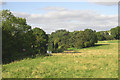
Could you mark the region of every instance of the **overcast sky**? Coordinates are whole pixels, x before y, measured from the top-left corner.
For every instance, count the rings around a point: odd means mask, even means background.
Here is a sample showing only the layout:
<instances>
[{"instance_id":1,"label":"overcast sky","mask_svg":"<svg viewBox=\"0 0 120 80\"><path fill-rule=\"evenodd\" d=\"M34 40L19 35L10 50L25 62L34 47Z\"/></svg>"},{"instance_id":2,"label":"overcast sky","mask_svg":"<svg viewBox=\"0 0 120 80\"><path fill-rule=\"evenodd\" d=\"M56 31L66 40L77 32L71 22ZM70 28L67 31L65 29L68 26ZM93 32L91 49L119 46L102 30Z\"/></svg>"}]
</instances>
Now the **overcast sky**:
<instances>
[{"instance_id":1,"label":"overcast sky","mask_svg":"<svg viewBox=\"0 0 120 80\"><path fill-rule=\"evenodd\" d=\"M118 24L118 7L117 2L95 2L98 0L91 0L94 2L92 2L89 0L85 1L87 2L8 2L3 4L2 9L9 9L15 16L20 17L26 18L28 24L32 26L32 28L37 27L41 28L42 29L48 33L50 33L56 30L61 29L65 29L70 31L79 30L83 30L87 28L92 29L98 31L105 30L109 30L112 28L117 26Z\"/></svg>"}]
</instances>

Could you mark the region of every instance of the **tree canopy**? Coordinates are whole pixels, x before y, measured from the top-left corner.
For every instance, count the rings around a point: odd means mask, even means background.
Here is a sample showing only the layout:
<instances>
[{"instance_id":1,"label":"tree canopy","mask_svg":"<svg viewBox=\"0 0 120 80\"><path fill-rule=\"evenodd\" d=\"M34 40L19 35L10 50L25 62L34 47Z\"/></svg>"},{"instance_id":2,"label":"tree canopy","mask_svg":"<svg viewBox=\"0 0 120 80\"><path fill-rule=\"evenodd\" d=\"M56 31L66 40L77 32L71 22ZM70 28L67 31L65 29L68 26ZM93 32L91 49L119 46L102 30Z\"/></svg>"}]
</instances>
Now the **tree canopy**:
<instances>
[{"instance_id":1,"label":"tree canopy","mask_svg":"<svg viewBox=\"0 0 120 80\"><path fill-rule=\"evenodd\" d=\"M97 40L97 37L96 32L90 29L86 29L83 31L77 31L71 32L64 30L58 30L55 32L54 32L50 35L49 42L50 42L49 45L51 48L50 48L52 52L60 52L66 50L68 49L66 48L71 48L72 47L77 48L81 48L93 46L95 42L96 44Z\"/></svg>"},{"instance_id":2,"label":"tree canopy","mask_svg":"<svg viewBox=\"0 0 120 80\"><path fill-rule=\"evenodd\" d=\"M120 26L116 26L118 27L113 28L109 31L111 31L112 38L113 37L116 39L120 39Z\"/></svg>"},{"instance_id":3,"label":"tree canopy","mask_svg":"<svg viewBox=\"0 0 120 80\"><path fill-rule=\"evenodd\" d=\"M46 45L48 41L48 38L46 34L42 29L36 28L32 30L31 27L32 26L27 25L26 20L25 18L16 17L8 10L3 10L2 13L1 22L2 20L2 43L3 43L2 47L3 63L6 62L8 62L19 59L26 57L35 55L36 54L45 54L47 50L47 46Z\"/></svg>"}]
</instances>

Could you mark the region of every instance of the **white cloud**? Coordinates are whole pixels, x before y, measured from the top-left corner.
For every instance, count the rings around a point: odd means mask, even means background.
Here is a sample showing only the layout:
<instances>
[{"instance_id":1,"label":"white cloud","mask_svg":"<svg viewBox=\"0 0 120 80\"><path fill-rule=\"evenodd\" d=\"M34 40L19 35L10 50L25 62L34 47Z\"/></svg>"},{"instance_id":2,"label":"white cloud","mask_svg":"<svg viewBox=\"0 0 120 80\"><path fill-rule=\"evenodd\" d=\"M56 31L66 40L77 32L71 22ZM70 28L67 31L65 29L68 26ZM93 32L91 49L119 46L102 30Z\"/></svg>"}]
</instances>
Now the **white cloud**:
<instances>
[{"instance_id":1,"label":"white cloud","mask_svg":"<svg viewBox=\"0 0 120 80\"><path fill-rule=\"evenodd\" d=\"M86 0L89 2L100 5L110 6L117 5L119 1L120 0Z\"/></svg>"},{"instance_id":2,"label":"white cloud","mask_svg":"<svg viewBox=\"0 0 120 80\"><path fill-rule=\"evenodd\" d=\"M94 2L95 4L107 6L111 6L118 5L118 2Z\"/></svg>"},{"instance_id":3,"label":"white cloud","mask_svg":"<svg viewBox=\"0 0 120 80\"><path fill-rule=\"evenodd\" d=\"M42 10L51 11L63 11L68 9L61 7L47 6L49 7L41 8Z\"/></svg>"},{"instance_id":4,"label":"white cloud","mask_svg":"<svg viewBox=\"0 0 120 80\"><path fill-rule=\"evenodd\" d=\"M53 10L55 11L50 11L44 14L33 14L23 13L13 12L13 14L17 16L26 18L28 23L29 24L33 26L31 27L39 27L43 29L48 33L49 33L56 30L61 29L66 29L70 31L79 30L89 28L96 30L109 30L109 29L118 25L118 19L117 15L109 15L99 14L99 13L95 11L83 10L68 10L64 8L57 8L59 9L52 7L52 10L55 9ZM65 10L60 10L63 9Z\"/></svg>"}]
</instances>

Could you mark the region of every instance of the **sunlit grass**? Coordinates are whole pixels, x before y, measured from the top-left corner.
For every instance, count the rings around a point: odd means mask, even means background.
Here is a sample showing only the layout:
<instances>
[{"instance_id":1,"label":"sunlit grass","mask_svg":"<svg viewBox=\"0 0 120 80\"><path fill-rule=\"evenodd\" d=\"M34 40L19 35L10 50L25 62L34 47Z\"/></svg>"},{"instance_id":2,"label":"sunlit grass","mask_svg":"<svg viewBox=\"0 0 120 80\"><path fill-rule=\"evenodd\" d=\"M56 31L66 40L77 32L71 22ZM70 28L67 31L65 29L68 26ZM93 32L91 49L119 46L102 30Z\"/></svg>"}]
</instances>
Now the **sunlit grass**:
<instances>
[{"instance_id":1,"label":"sunlit grass","mask_svg":"<svg viewBox=\"0 0 120 80\"><path fill-rule=\"evenodd\" d=\"M99 45L97 46L81 49L77 49L77 52L76 50L70 51L65 51L65 53L53 53L52 56L40 57L38 57L34 59L26 59L19 61L14 62L9 64L3 65L2 74L3 77L6 78L117 78L118 76L118 45L116 42L118 41L110 41L104 42L106 41L101 41L95 45Z\"/></svg>"},{"instance_id":2,"label":"sunlit grass","mask_svg":"<svg viewBox=\"0 0 120 80\"><path fill-rule=\"evenodd\" d=\"M120 41L116 40L107 40L103 41L98 41L98 43L118 43Z\"/></svg>"}]
</instances>

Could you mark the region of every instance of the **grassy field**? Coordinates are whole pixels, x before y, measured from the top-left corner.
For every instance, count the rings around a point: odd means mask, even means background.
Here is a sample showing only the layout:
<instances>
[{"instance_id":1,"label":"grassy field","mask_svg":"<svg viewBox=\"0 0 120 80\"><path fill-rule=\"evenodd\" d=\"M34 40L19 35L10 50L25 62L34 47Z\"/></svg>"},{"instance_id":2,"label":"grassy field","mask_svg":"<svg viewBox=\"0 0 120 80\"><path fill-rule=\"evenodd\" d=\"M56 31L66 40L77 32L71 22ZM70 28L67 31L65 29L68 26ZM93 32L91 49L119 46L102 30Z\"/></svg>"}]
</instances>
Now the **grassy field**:
<instances>
[{"instance_id":1,"label":"grassy field","mask_svg":"<svg viewBox=\"0 0 120 80\"><path fill-rule=\"evenodd\" d=\"M51 55L53 56L39 57L32 59L25 59L20 61L12 62L13 63L3 65L2 72L3 72L2 75L3 78L117 78L118 76L118 45L117 40L113 40L115 41L100 41L95 45L97 46L81 49L68 49L68 51L64 51L64 53L55 53Z\"/></svg>"}]
</instances>

